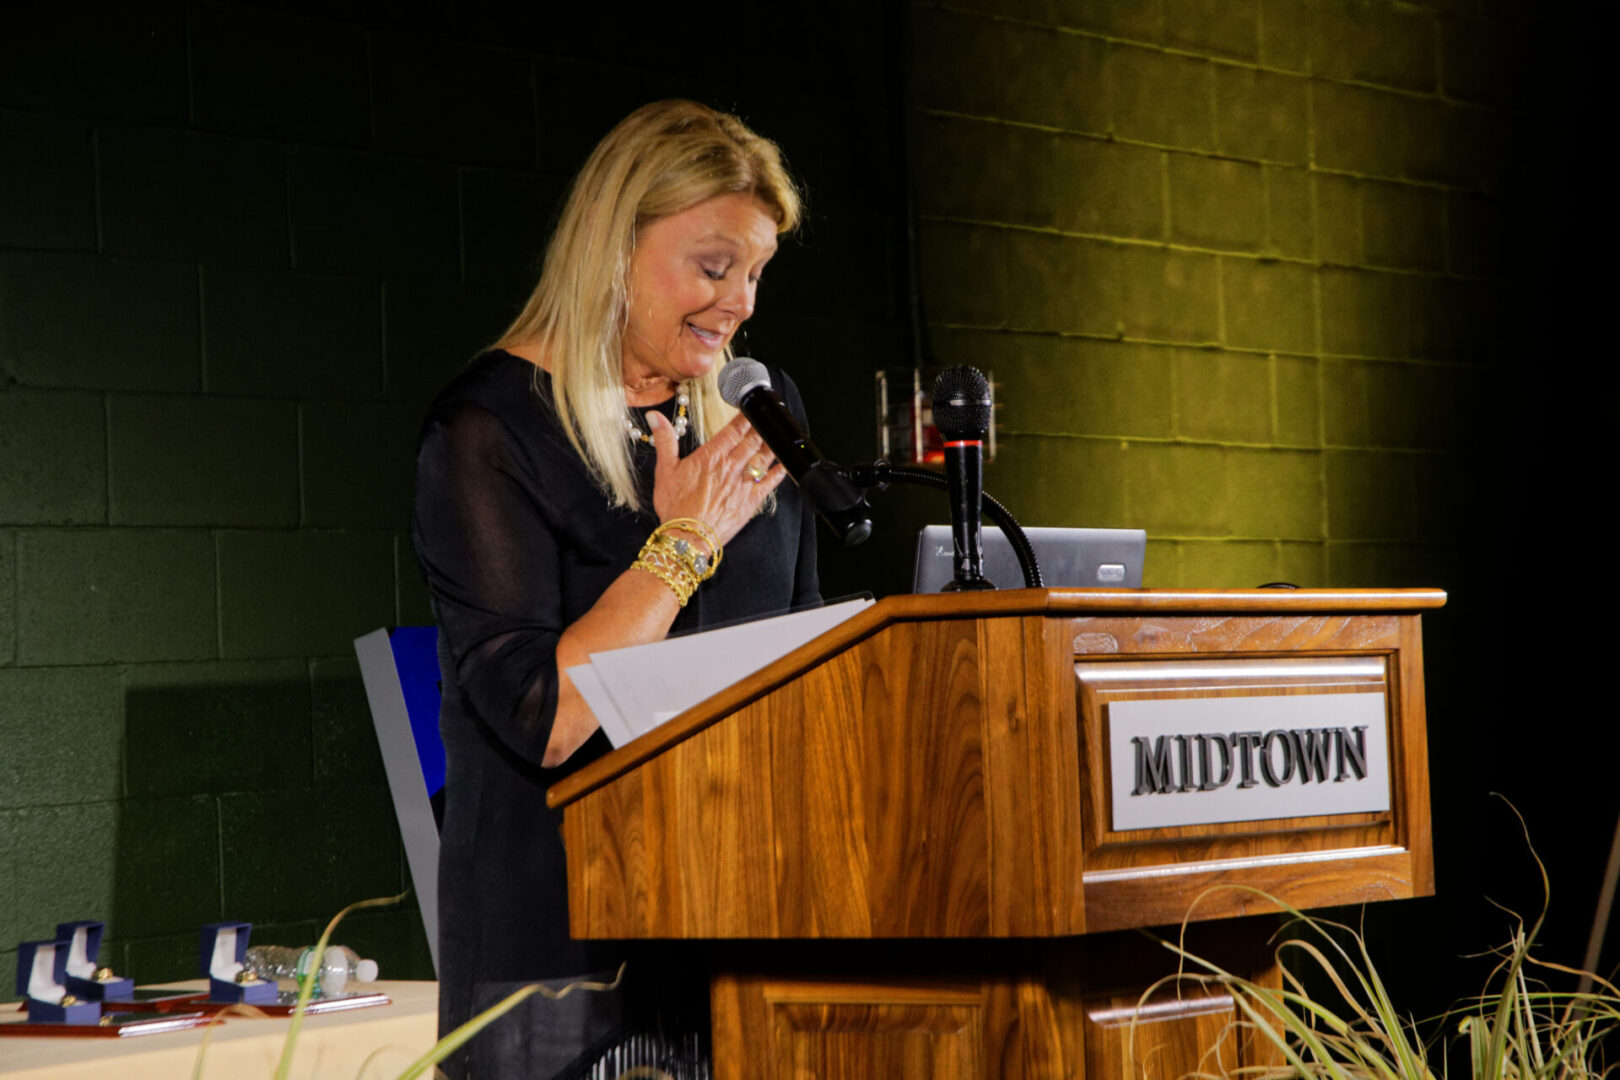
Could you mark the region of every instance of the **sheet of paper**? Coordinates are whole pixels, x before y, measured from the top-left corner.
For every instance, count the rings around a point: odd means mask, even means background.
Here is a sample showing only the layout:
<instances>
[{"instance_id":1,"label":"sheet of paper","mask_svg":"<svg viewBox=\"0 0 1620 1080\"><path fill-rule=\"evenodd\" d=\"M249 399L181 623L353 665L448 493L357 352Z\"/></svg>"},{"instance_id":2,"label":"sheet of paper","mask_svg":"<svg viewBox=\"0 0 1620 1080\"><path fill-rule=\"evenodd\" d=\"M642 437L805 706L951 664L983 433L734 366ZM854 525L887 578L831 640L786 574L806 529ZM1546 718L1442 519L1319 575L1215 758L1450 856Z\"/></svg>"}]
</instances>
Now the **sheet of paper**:
<instances>
[{"instance_id":1,"label":"sheet of paper","mask_svg":"<svg viewBox=\"0 0 1620 1080\"><path fill-rule=\"evenodd\" d=\"M613 701L603 686L599 676L591 663L567 668L566 672L615 748L629 741L634 737Z\"/></svg>"},{"instance_id":2,"label":"sheet of paper","mask_svg":"<svg viewBox=\"0 0 1620 1080\"><path fill-rule=\"evenodd\" d=\"M591 668L614 712L632 737L639 736L806 643L873 604L870 599L859 599L639 646L593 654ZM623 745L605 723L604 730L616 746ZM596 711L589 695L585 701Z\"/></svg>"}]
</instances>

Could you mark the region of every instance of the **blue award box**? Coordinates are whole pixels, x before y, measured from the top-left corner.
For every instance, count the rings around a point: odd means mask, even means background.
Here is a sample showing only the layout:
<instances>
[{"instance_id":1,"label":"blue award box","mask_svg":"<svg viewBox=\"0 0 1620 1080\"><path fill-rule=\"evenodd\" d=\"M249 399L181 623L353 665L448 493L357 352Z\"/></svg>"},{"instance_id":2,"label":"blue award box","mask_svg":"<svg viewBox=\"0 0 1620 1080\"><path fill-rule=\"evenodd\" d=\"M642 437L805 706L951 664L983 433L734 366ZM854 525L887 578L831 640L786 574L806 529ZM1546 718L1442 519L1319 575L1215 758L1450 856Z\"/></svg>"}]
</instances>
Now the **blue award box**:
<instances>
[{"instance_id":1,"label":"blue award box","mask_svg":"<svg viewBox=\"0 0 1620 1080\"><path fill-rule=\"evenodd\" d=\"M26 998L30 1023L97 1024L101 1014L101 1001L81 1001L64 986L70 945L65 939L19 943L16 992Z\"/></svg>"},{"instance_id":2,"label":"blue award box","mask_svg":"<svg viewBox=\"0 0 1620 1080\"><path fill-rule=\"evenodd\" d=\"M64 983L68 991L83 1001L128 1002L134 999L134 983L132 978L116 976L109 967L98 967L99 952L104 932L104 923L97 921L80 921L58 924L57 939L67 943L66 975Z\"/></svg>"},{"instance_id":3,"label":"blue award box","mask_svg":"<svg viewBox=\"0 0 1620 1080\"><path fill-rule=\"evenodd\" d=\"M222 922L203 926L200 935L199 962L200 974L209 978L209 1001L218 1003L275 1004L278 1000L278 987L274 980L262 980L247 970L244 963L252 924L244 922Z\"/></svg>"}]
</instances>

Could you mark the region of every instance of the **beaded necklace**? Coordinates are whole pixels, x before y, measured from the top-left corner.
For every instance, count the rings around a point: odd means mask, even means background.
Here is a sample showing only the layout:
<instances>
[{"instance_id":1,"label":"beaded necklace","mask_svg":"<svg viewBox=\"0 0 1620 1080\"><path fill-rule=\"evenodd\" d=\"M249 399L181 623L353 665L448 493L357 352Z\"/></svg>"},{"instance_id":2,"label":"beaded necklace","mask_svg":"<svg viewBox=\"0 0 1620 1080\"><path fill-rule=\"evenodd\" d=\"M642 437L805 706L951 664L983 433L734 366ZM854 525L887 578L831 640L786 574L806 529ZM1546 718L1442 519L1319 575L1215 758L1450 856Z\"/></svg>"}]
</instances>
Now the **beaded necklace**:
<instances>
[{"instance_id":1,"label":"beaded necklace","mask_svg":"<svg viewBox=\"0 0 1620 1080\"><path fill-rule=\"evenodd\" d=\"M688 393L682 392L677 397L677 411L672 423L673 430L677 440L684 438L689 428L688 410L689 398ZM633 415L626 415L627 433L635 440L648 444L653 442L652 436L644 431Z\"/></svg>"}]
</instances>

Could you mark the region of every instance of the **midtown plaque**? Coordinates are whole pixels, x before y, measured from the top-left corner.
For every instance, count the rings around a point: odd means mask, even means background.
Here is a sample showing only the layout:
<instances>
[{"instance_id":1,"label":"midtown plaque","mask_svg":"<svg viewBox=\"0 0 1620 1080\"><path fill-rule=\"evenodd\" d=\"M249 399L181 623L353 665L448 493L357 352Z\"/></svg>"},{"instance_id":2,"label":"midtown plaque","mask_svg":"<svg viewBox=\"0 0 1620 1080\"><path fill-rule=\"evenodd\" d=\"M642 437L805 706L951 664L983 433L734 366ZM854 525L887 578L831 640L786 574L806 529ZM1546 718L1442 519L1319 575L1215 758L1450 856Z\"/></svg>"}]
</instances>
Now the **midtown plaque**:
<instances>
[{"instance_id":1,"label":"midtown plaque","mask_svg":"<svg viewBox=\"0 0 1620 1080\"><path fill-rule=\"evenodd\" d=\"M1106 705L1113 830L1122 830L1390 810L1390 796L1385 694L1381 691L1169 698L1115 701Z\"/></svg>"}]
</instances>

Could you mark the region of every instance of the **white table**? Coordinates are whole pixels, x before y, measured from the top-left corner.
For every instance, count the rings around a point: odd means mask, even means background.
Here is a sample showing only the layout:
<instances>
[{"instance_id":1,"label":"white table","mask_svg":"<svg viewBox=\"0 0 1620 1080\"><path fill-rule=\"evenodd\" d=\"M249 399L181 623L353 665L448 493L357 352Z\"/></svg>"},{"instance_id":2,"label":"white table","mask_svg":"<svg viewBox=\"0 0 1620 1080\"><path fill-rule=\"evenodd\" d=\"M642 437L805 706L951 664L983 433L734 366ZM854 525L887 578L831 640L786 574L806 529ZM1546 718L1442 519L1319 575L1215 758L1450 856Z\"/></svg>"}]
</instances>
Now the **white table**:
<instances>
[{"instance_id":1,"label":"white table","mask_svg":"<svg viewBox=\"0 0 1620 1080\"><path fill-rule=\"evenodd\" d=\"M437 1041L437 982L378 981L372 987L393 999L389 1005L309 1016L304 1019L290 1076L296 1080L391 1080ZM0 1077L13 1080L184 1080L192 1076L205 1028L174 1033L120 1038L0 1037ZM235 1017L215 1026L204 1059L202 1077L206 1080L270 1080L279 1061L290 1019L251 1019ZM11 1006L0 1006L0 1024L22 1018ZM174 985L203 989L201 980Z\"/></svg>"}]
</instances>

